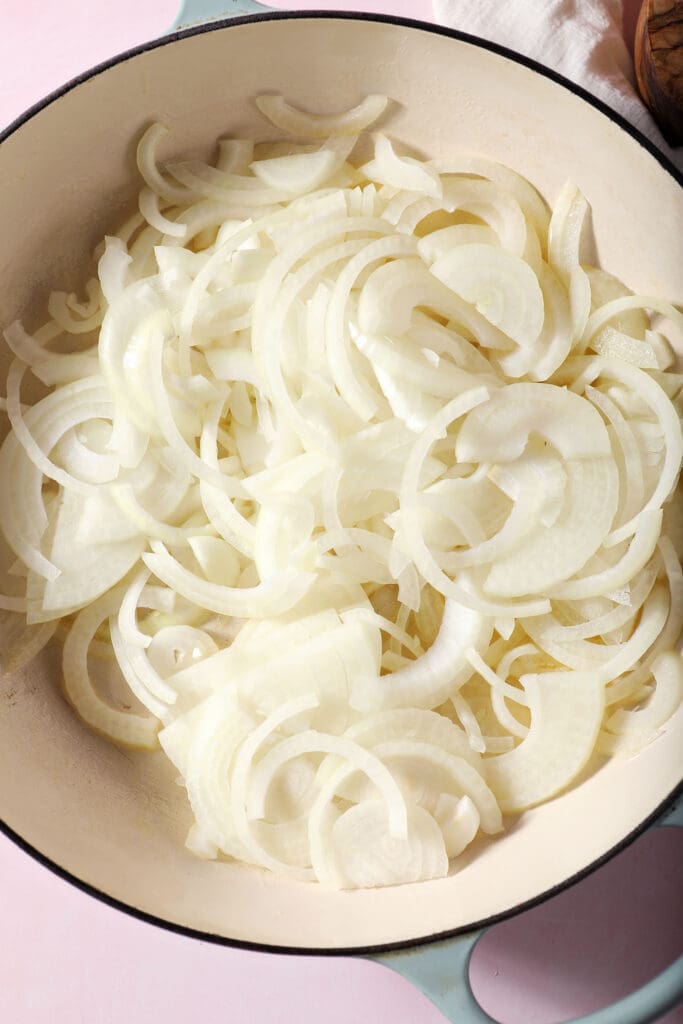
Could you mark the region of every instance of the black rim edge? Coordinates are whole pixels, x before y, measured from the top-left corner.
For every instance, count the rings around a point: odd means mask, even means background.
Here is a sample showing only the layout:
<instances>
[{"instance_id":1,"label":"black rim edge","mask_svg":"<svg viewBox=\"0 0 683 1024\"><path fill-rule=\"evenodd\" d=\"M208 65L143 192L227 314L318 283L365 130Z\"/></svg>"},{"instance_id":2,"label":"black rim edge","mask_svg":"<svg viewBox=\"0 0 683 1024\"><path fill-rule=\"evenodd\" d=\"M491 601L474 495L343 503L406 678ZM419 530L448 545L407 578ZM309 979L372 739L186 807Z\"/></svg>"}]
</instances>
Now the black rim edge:
<instances>
[{"instance_id":1,"label":"black rim edge","mask_svg":"<svg viewBox=\"0 0 683 1024\"><path fill-rule=\"evenodd\" d=\"M366 946L336 947L305 947L269 944L231 938L189 927L157 916L116 898L74 875L38 850L0 819L0 831L30 857L64 881L104 904L140 921L183 936L213 944L249 951L283 955L332 957L349 956L368 958L390 953L403 951L448 940L492 926L534 908L578 883L621 853L661 818L683 795L683 783L680 783L644 821L604 854L570 877L530 899L496 915L455 928L420 937Z\"/></svg>"},{"instance_id":2,"label":"black rim edge","mask_svg":"<svg viewBox=\"0 0 683 1024\"><path fill-rule=\"evenodd\" d=\"M333 957L338 956L371 957L436 943L494 925L535 907L579 882L619 854L660 818L683 794L681 782L645 820L600 857L572 876L529 900L498 914L464 926L425 936L377 945L327 948L282 946L234 939L175 923L125 903L77 877L45 855L0 819L0 831L24 852L61 879L102 903L140 921L183 936L214 944L250 951L284 955ZM224 28L263 21L316 19L368 21L393 24L455 39L494 53L522 65L573 93L616 124L637 142L683 187L683 175L651 141L619 114L611 110L604 102L562 75L532 59L503 46L460 31L407 18L361 12L306 11L286 12L277 11L209 22L203 25L177 31L130 49L97 65L67 82L30 107L0 132L0 145L38 113L73 89L113 67L144 53L189 37Z\"/></svg>"}]
</instances>

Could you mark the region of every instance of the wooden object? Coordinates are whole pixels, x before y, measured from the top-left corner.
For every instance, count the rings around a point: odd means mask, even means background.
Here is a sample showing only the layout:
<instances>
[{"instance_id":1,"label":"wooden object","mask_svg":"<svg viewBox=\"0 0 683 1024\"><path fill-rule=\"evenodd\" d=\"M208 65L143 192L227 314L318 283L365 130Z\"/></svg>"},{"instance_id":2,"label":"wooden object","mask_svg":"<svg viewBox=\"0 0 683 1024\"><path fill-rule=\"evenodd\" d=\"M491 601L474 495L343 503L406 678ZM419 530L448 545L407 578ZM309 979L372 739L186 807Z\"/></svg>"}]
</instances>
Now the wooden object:
<instances>
[{"instance_id":1,"label":"wooden object","mask_svg":"<svg viewBox=\"0 0 683 1024\"><path fill-rule=\"evenodd\" d=\"M683 145L683 0L645 0L641 8L636 30L635 45L635 62L637 81L641 95L652 112L666 140L673 146Z\"/></svg>"}]
</instances>

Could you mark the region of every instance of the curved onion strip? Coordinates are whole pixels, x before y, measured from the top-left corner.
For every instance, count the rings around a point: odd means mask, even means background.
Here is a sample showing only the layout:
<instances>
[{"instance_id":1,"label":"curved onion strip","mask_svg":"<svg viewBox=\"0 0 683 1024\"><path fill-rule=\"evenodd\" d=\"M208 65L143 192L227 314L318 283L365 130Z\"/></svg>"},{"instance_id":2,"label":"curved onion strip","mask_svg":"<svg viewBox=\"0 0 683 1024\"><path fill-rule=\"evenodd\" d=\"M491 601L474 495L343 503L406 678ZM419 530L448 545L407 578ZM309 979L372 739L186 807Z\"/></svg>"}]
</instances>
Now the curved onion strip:
<instances>
[{"instance_id":1,"label":"curved onion strip","mask_svg":"<svg viewBox=\"0 0 683 1024\"><path fill-rule=\"evenodd\" d=\"M269 395L293 427L310 446L319 445L321 440L297 411L287 391L281 365L281 357L277 343L281 320L289 304L308 279L342 257L352 257L363 248L367 241L348 241L336 246L331 254L325 250L314 260L312 270L310 263L304 266L305 276L287 284L288 291L274 309L273 304L287 274L309 249L323 242L329 242L354 231L383 235L388 233L389 225L375 218L341 218L313 226L314 230L302 231L290 245L272 261L264 277L253 309L252 344L258 367L265 379Z\"/></svg>"},{"instance_id":2,"label":"curved onion strip","mask_svg":"<svg viewBox=\"0 0 683 1024\"><path fill-rule=\"evenodd\" d=\"M15 360L10 367L7 380L7 411L14 434L29 458L43 474L62 486L86 494L91 492L92 485L76 478L53 463L45 453L26 423L21 409L20 396L21 382L27 366ZM111 402L102 398L103 388L99 387L99 380L95 378L94 394L88 403L79 404L74 411L80 416L76 422L81 422L83 418L106 417L112 410ZM41 435L48 437L48 443L52 448L55 442L54 433L48 430L46 418L44 416L40 428ZM61 431L60 436L72 426L64 427L58 418L55 428ZM49 411L55 416L58 410L54 408ZM63 412L61 401L58 406L59 412Z\"/></svg>"},{"instance_id":3,"label":"curved onion strip","mask_svg":"<svg viewBox=\"0 0 683 1024\"><path fill-rule=\"evenodd\" d=\"M517 378L527 375L532 381L542 382L551 376L563 363L571 348L571 326L567 295L557 277L545 263L540 261L535 269L543 295L544 309L544 318L543 327L534 344L526 344L509 353L500 353L497 357L498 363L508 377Z\"/></svg>"},{"instance_id":4,"label":"curved onion strip","mask_svg":"<svg viewBox=\"0 0 683 1024\"><path fill-rule=\"evenodd\" d=\"M366 129L383 114L389 102L388 97L377 94L369 95L355 107L337 114L313 114L298 109L286 101L282 95L273 95L263 94L256 97L255 102L259 110L273 125L293 135L314 139L337 135L354 135Z\"/></svg>"},{"instance_id":5,"label":"curved onion strip","mask_svg":"<svg viewBox=\"0 0 683 1024\"><path fill-rule=\"evenodd\" d=\"M621 645L612 645L614 649L581 641L565 645L546 639L536 627L536 622L533 618L525 621L525 629L538 645L560 663L572 668L580 665L579 671L590 669L595 679L604 684L633 668L654 642L663 629L669 613L670 601L664 587L657 585L649 596L643 607L639 623L630 638ZM586 659L576 652L579 644L584 644L583 652L594 648L595 656L588 665Z\"/></svg>"},{"instance_id":6,"label":"curved onion strip","mask_svg":"<svg viewBox=\"0 0 683 1024\"><path fill-rule=\"evenodd\" d=\"M308 816L308 835L311 863L316 877L319 882L339 889L343 888L346 881L336 862L332 849L331 837L333 825L339 817L339 812L333 802L336 791L351 777L356 773L357 769L353 764L342 762L327 778L320 788ZM407 809L406 811L406 835L407 833Z\"/></svg>"},{"instance_id":7,"label":"curved onion strip","mask_svg":"<svg viewBox=\"0 0 683 1024\"><path fill-rule=\"evenodd\" d=\"M506 705L506 699L510 699L517 704L526 707L528 706L528 697L524 690L512 686L505 681L509 668L504 658L498 668L498 673L494 672L475 650L469 650L467 657L469 662L477 673L491 685L490 697L492 709L500 725L512 735L524 739L528 733L528 728L519 722ZM532 645L523 645L516 649L515 658L531 653L537 653L536 647Z\"/></svg>"},{"instance_id":8,"label":"curved onion strip","mask_svg":"<svg viewBox=\"0 0 683 1024\"><path fill-rule=\"evenodd\" d=\"M190 202L195 198L195 194L189 189L175 185L162 176L157 167L157 156L156 152L159 144L171 131L166 126L160 123L154 123L143 133L138 144L136 156L138 168L149 189L170 203L184 205Z\"/></svg>"},{"instance_id":9,"label":"curved onion strip","mask_svg":"<svg viewBox=\"0 0 683 1024\"><path fill-rule=\"evenodd\" d=\"M143 648L148 647L152 640L151 636L141 632L136 622L136 611L141 599L143 590L149 579L151 573L146 569L141 569L132 580L121 601L118 614L118 624L122 639L128 644L137 644Z\"/></svg>"},{"instance_id":10,"label":"curved onion strip","mask_svg":"<svg viewBox=\"0 0 683 1024\"><path fill-rule=\"evenodd\" d=\"M342 137L335 139L330 139L316 152L297 152L253 161L250 166L251 171L268 186L275 190L281 190L291 196L298 196L321 188L341 169L356 144L357 137Z\"/></svg>"},{"instance_id":11,"label":"curved onion strip","mask_svg":"<svg viewBox=\"0 0 683 1024\"><path fill-rule=\"evenodd\" d=\"M563 189L555 205L548 229L548 251L550 264L559 272L569 296L574 341L581 338L589 319L591 300L590 282L580 263L580 245L584 222L588 211L587 200L573 183L568 183Z\"/></svg>"},{"instance_id":12,"label":"curved onion strip","mask_svg":"<svg viewBox=\"0 0 683 1024\"><path fill-rule=\"evenodd\" d=\"M620 518L628 521L642 507L644 499L644 484L642 458L633 432L615 402L598 389L588 385L585 390L586 397L601 411L611 425L623 455L624 469L620 476L624 490L623 506L620 511Z\"/></svg>"},{"instance_id":13,"label":"curved onion strip","mask_svg":"<svg viewBox=\"0 0 683 1024\"><path fill-rule=\"evenodd\" d=\"M536 593L546 594L557 584L579 572L601 546L612 524L618 501L618 475L613 460L605 458L569 459L565 464L566 486L560 514L551 526L540 528L526 537L510 552L498 557L487 574L483 592L494 597L513 598Z\"/></svg>"},{"instance_id":14,"label":"curved onion strip","mask_svg":"<svg viewBox=\"0 0 683 1024\"><path fill-rule=\"evenodd\" d=\"M555 616L543 617L546 636L559 643L573 643L587 640L592 637L604 636L613 631L621 629L632 623L650 592L656 579L658 568L656 560L652 560L643 570L634 577L630 587L629 603L621 605L617 604L602 614L571 625L561 625Z\"/></svg>"},{"instance_id":15,"label":"curved onion strip","mask_svg":"<svg viewBox=\"0 0 683 1024\"><path fill-rule=\"evenodd\" d=\"M531 715L531 725L527 737L512 751L490 758L487 762L487 779L503 813L517 813L548 799L567 786L586 764L595 744L604 711L604 685L591 673L552 672L522 677L522 683L527 693Z\"/></svg>"},{"instance_id":16,"label":"curved onion strip","mask_svg":"<svg viewBox=\"0 0 683 1024\"><path fill-rule=\"evenodd\" d=\"M519 487L519 495L502 527L491 537L466 549L448 552L439 558L439 563L442 569L453 572L462 568L491 562L507 554L522 544L534 530L539 530L543 507L548 497L548 477L552 475L545 472L543 461L532 457L528 460L520 459L514 465L516 481ZM492 478L498 482L500 473Z\"/></svg>"},{"instance_id":17,"label":"curved onion strip","mask_svg":"<svg viewBox=\"0 0 683 1024\"><path fill-rule=\"evenodd\" d=\"M41 539L47 526L47 518L42 493L42 474L30 461L12 433L6 437L0 450L0 478L14 481L14 500L9 500L9 489L4 487L0 499L1 514L0 527L7 543L14 553L28 569L46 580L56 580L62 571L41 552Z\"/></svg>"},{"instance_id":18,"label":"curved onion strip","mask_svg":"<svg viewBox=\"0 0 683 1024\"><path fill-rule=\"evenodd\" d=\"M231 810L238 838L253 861L272 870L307 879L311 877L311 870L294 868L268 853L256 837L252 822L247 812L247 804L250 773L254 770L253 763L259 749L283 723L305 712L318 707L319 699L314 693L287 701L269 716L244 740L235 759L230 782Z\"/></svg>"},{"instance_id":19,"label":"curved onion strip","mask_svg":"<svg viewBox=\"0 0 683 1024\"><path fill-rule=\"evenodd\" d=\"M248 208L252 214L261 212L264 208L292 199L291 193L283 189L275 189L265 184L256 177L239 174L225 173L198 160L185 160L187 161L169 163L166 169L175 179L194 193L216 202L230 203Z\"/></svg>"},{"instance_id":20,"label":"curved onion strip","mask_svg":"<svg viewBox=\"0 0 683 1024\"><path fill-rule=\"evenodd\" d=\"M182 774L196 821L207 847L215 846L228 855L244 860L245 852L237 836L230 805L230 770L240 745L256 726L256 720L238 705L231 690L225 689L216 693L165 728L159 738L164 750Z\"/></svg>"},{"instance_id":21,"label":"curved onion strip","mask_svg":"<svg viewBox=\"0 0 683 1024\"><path fill-rule=\"evenodd\" d=\"M152 749L156 746L158 722L153 718L119 710L102 700L93 687L88 670L88 649L98 628L103 621L118 610L120 595L112 591L78 614L64 642L62 661L62 668L65 694L79 716L90 727L115 742L130 746Z\"/></svg>"},{"instance_id":22,"label":"curved onion strip","mask_svg":"<svg viewBox=\"0 0 683 1024\"><path fill-rule=\"evenodd\" d=\"M445 604L442 621L436 639L427 652L404 668L384 678L357 680L352 687L350 698L351 706L361 711L377 710L381 707L393 708L408 707L429 709L442 703L473 674L467 663L467 651L473 647L486 648L492 633L493 625L491 619L449 597Z\"/></svg>"},{"instance_id":23,"label":"curved onion strip","mask_svg":"<svg viewBox=\"0 0 683 1024\"><path fill-rule=\"evenodd\" d=\"M42 474L37 465L30 461L14 431L5 438L0 455L0 476L13 482L14 494L5 488L2 504L2 531L7 541L26 566L47 580L55 580L61 570L40 551L40 539L47 525L47 519L42 493ZM44 459L43 448L51 447L69 429L84 419L106 416L111 410L111 402L106 401L101 378L86 378L61 388L30 409L21 419L20 427L31 450L38 446L36 456L39 463ZM90 485L81 484L71 489L93 491Z\"/></svg>"},{"instance_id":24,"label":"curved onion strip","mask_svg":"<svg viewBox=\"0 0 683 1024\"><path fill-rule=\"evenodd\" d=\"M368 622L379 627L381 631L388 633L392 638L396 640L399 646L404 648L417 658L424 653L418 641L397 624L369 609L351 609L341 615L344 622L356 619Z\"/></svg>"},{"instance_id":25,"label":"curved onion strip","mask_svg":"<svg viewBox=\"0 0 683 1024\"><path fill-rule=\"evenodd\" d=\"M486 752L486 745L480 725L472 709L467 701L460 692L456 692L450 697L450 701L457 716L468 738L468 741L473 750L480 753Z\"/></svg>"},{"instance_id":26,"label":"curved onion strip","mask_svg":"<svg viewBox=\"0 0 683 1024\"><path fill-rule=\"evenodd\" d=\"M475 837L479 829L480 819L479 813L475 805L469 796L455 797L451 794L441 793L437 801L433 815L442 832L448 857L453 858L461 854Z\"/></svg>"},{"instance_id":27,"label":"curved onion strip","mask_svg":"<svg viewBox=\"0 0 683 1024\"><path fill-rule=\"evenodd\" d=\"M151 339L150 380L150 388L155 407L156 415L159 426L168 444L189 472L231 497L241 497L245 494L238 482L208 465L196 453L184 438L175 421L168 394L163 377L163 354L165 338L162 332L158 331Z\"/></svg>"},{"instance_id":28,"label":"curved onion strip","mask_svg":"<svg viewBox=\"0 0 683 1024\"><path fill-rule=\"evenodd\" d=\"M683 428L675 408L659 385L645 372L620 361L595 356L588 367L598 369L599 373L628 386L647 403L658 420L666 443L664 461L659 471L657 485L639 513L610 534L608 543L615 544L633 534L643 513L659 508L668 497L678 477L683 457ZM679 314L682 323L683 315Z\"/></svg>"},{"instance_id":29,"label":"curved onion strip","mask_svg":"<svg viewBox=\"0 0 683 1024\"><path fill-rule=\"evenodd\" d=\"M340 394L351 408L366 422L370 420L377 409L377 400L363 385L354 371L348 350L347 332L345 325L345 314L351 290L359 276L376 260L399 257L415 252L415 242L411 239L389 237L370 242L348 261L336 281L327 306L325 321L325 351L332 378Z\"/></svg>"},{"instance_id":30,"label":"curved onion strip","mask_svg":"<svg viewBox=\"0 0 683 1024\"><path fill-rule=\"evenodd\" d=\"M583 333L582 344L584 349L597 332L601 328L609 321L622 313L633 310L653 310L668 319L678 327L683 330L683 315L675 306L658 297L637 295L626 295L626 296L614 299L604 304L589 317Z\"/></svg>"},{"instance_id":31,"label":"curved onion strip","mask_svg":"<svg viewBox=\"0 0 683 1024\"><path fill-rule=\"evenodd\" d=\"M120 235L116 236L105 236L104 245L104 250L98 262L98 276L105 301L109 305L120 297L127 285L131 283L130 278L130 268L133 261L127 250L125 242Z\"/></svg>"},{"instance_id":32,"label":"curved onion strip","mask_svg":"<svg viewBox=\"0 0 683 1024\"><path fill-rule=\"evenodd\" d=\"M488 400L489 392L484 388L478 388L464 393L451 401L436 415L414 444L405 467L400 493L401 524L400 535L400 546L406 549L422 576L437 590L468 608L487 614L541 614L548 610L548 601L542 600L506 604L481 599L453 581L441 571L422 536L417 503L417 485L421 468L433 443L444 434L450 423Z\"/></svg>"},{"instance_id":33,"label":"curved onion strip","mask_svg":"<svg viewBox=\"0 0 683 1024\"><path fill-rule=\"evenodd\" d=\"M597 573L568 580L551 588L549 592L549 597L564 599L578 599L598 596L616 590L642 570L652 556L657 544L661 530L662 510L652 510L641 513L638 523L627 550L614 565Z\"/></svg>"},{"instance_id":34,"label":"curved onion strip","mask_svg":"<svg viewBox=\"0 0 683 1024\"><path fill-rule=\"evenodd\" d=\"M234 507L230 498L204 481L200 481L200 492L203 507L209 521L220 536L248 558L253 558L255 537L253 524L244 518Z\"/></svg>"},{"instance_id":35,"label":"curved onion strip","mask_svg":"<svg viewBox=\"0 0 683 1024\"><path fill-rule=\"evenodd\" d=\"M382 744L396 742L407 739L438 747L458 758L464 759L477 770L482 762L478 754L472 750L464 732L446 717L436 712L411 708L380 711L353 724L345 732L346 737L370 749ZM322 784L334 764L328 758L319 768L317 779Z\"/></svg>"},{"instance_id":36,"label":"curved onion strip","mask_svg":"<svg viewBox=\"0 0 683 1024\"><path fill-rule=\"evenodd\" d=\"M432 159L430 163L440 175L474 175L485 178L498 185L502 194L512 195L522 208L540 238L546 239L549 225L549 215L545 202L531 183L519 173L504 165L476 155L460 154L457 158L449 157Z\"/></svg>"},{"instance_id":37,"label":"curved onion strip","mask_svg":"<svg viewBox=\"0 0 683 1024\"><path fill-rule=\"evenodd\" d=\"M633 736L649 740L655 736L658 730L675 712L683 700L683 660L680 653L671 651L658 656L652 663L652 673L655 683L654 691L643 706L632 710L618 709L606 721L607 730L618 735Z\"/></svg>"},{"instance_id":38,"label":"curved onion strip","mask_svg":"<svg viewBox=\"0 0 683 1024\"><path fill-rule=\"evenodd\" d=\"M305 730L282 741L265 755L254 769L249 795L249 818L262 818L269 787L276 772L291 759L309 753L322 753L335 755L349 762L355 770L363 772L377 786L385 801L388 813L390 835L398 839L405 838L407 834L407 815L405 801L394 778L378 758L357 744L343 737L330 736L311 730Z\"/></svg>"},{"instance_id":39,"label":"curved onion strip","mask_svg":"<svg viewBox=\"0 0 683 1024\"><path fill-rule=\"evenodd\" d=\"M376 133L374 137L375 149L373 160L365 164L360 170L368 179L397 188L425 194L437 200L441 198L443 190L439 176L435 171L423 162L407 157L401 157L396 154L389 139L381 133Z\"/></svg>"},{"instance_id":40,"label":"curved onion strip","mask_svg":"<svg viewBox=\"0 0 683 1024\"><path fill-rule=\"evenodd\" d=\"M652 664L658 656L679 646L683 628L683 569L678 555L670 539L663 535L659 540L657 546L663 562L669 591L669 609L665 625L639 666L619 679L611 681L607 688L607 701L609 705L630 699L650 677Z\"/></svg>"},{"instance_id":41,"label":"curved onion strip","mask_svg":"<svg viewBox=\"0 0 683 1024\"><path fill-rule=\"evenodd\" d=\"M173 238L184 239L187 234L187 225L170 220L162 214L159 208L159 199L158 194L147 188L140 191L138 201L141 214L150 225L163 234Z\"/></svg>"},{"instance_id":42,"label":"curved onion strip","mask_svg":"<svg viewBox=\"0 0 683 1024\"><path fill-rule=\"evenodd\" d=\"M104 313L104 308L98 308L99 301L90 304L86 307L80 307L77 303L69 301L76 298L61 292L55 291L50 294L48 301L48 311L50 315L67 334L87 334L101 326ZM99 291L99 283L92 281L90 285L94 291ZM72 310L81 316L72 316ZM96 312L88 312L93 306Z\"/></svg>"},{"instance_id":43,"label":"curved onion strip","mask_svg":"<svg viewBox=\"0 0 683 1024\"><path fill-rule=\"evenodd\" d=\"M164 691L168 691L167 702L155 695L143 679L144 674L156 676L146 659L143 649L137 644L127 644L123 639L116 619L112 617L109 621L109 625L112 647L119 667L132 693L149 712L162 722L168 722L168 705L175 702L178 694L158 680L164 687Z\"/></svg>"},{"instance_id":44,"label":"curved onion strip","mask_svg":"<svg viewBox=\"0 0 683 1024\"><path fill-rule=\"evenodd\" d=\"M466 760L450 753L437 746L417 740L411 740L384 742L373 747L373 753L383 761L388 760L397 761L415 759L444 770L451 780L456 791L469 795L480 813L482 830L489 834L495 834L502 830L502 821L497 801L490 787L480 773Z\"/></svg>"},{"instance_id":45,"label":"curved onion strip","mask_svg":"<svg viewBox=\"0 0 683 1024\"><path fill-rule=\"evenodd\" d=\"M161 542L152 541L153 554L143 554L143 560L152 573L173 590L200 607L220 614L242 618L257 618L281 614L295 605L306 593L314 581L314 576L310 573L285 571L275 574L268 579L255 586L245 588L229 587L203 580L185 568L169 553Z\"/></svg>"},{"instance_id":46,"label":"curved onion strip","mask_svg":"<svg viewBox=\"0 0 683 1024\"><path fill-rule=\"evenodd\" d=\"M174 526L157 519L142 506L136 497L134 489L131 484L116 484L111 487L111 494L116 504L138 531L148 537L160 540L172 545L187 544L193 537L208 536L214 536L216 531L212 525L180 526Z\"/></svg>"},{"instance_id":47,"label":"curved onion strip","mask_svg":"<svg viewBox=\"0 0 683 1024\"><path fill-rule=\"evenodd\" d=\"M88 484L102 484L111 482L118 476L120 469L120 463L117 456L106 451L100 453L94 450L84 442L74 428L70 428L63 436L58 445L58 454L66 472ZM111 438L111 427L103 420L93 420L92 424L109 428L108 432ZM82 436L87 431L80 431Z\"/></svg>"}]
</instances>

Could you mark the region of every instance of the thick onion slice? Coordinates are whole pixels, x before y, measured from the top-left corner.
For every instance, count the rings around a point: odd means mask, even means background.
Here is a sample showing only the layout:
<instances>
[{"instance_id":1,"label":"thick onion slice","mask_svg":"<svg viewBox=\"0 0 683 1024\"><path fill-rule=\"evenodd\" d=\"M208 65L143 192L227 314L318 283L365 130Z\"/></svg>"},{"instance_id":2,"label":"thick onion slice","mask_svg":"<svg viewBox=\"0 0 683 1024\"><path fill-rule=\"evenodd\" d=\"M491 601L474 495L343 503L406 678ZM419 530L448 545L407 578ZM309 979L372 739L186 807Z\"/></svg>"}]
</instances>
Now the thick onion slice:
<instances>
[{"instance_id":1,"label":"thick onion slice","mask_svg":"<svg viewBox=\"0 0 683 1024\"><path fill-rule=\"evenodd\" d=\"M487 763L487 779L504 813L518 813L550 798L568 786L586 764L593 750L604 712L604 685L593 673L573 673L551 672L525 676L522 680L531 712L531 725L528 736L513 750L489 759Z\"/></svg>"},{"instance_id":2,"label":"thick onion slice","mask_svg":"<svg viewBox=\"0 0 683 1024\"><path fill-rule=\"evenodd\" d=\"M408 805L408 832L404 840L387 836L388 826L386 807L381 800L369 800L355 805L341 814L332 828L331 841L336 861L345 880L345 887L364 888L380 885L401 884L443 877L448 873L448 857L441 828L427 811L416 805Z\"/></svg>"},{"instance_id":3,"label":"thick onion slice","mask_svg":"<svg viewBox=\"0 0 683 1024\"><path fill-rule=\"evenodd\" d=\"M354 135L366 129L383 114L389 102L388 97L379 94L369 95L355 107L340 113L327 115L308 113L291 105L282 95L263 94L256 97L256 104L261 113L274 125L293 135L311 138L323 138L335 135Z\"/></svg>"},{"instance_id":4,"label":"thick onion slice","mask_svg":"<svg viewBox=\"0 0 683 1024\"><path fill-rule=\"evenodd\" d=\"M436 260L430 269L433 274L466 301L473 304L482 315L519 345L531 345L540 335L544 319L543 296L536 275L527 263L501 248L476 243L457 246Z\"/></svg>"}]
</instances>

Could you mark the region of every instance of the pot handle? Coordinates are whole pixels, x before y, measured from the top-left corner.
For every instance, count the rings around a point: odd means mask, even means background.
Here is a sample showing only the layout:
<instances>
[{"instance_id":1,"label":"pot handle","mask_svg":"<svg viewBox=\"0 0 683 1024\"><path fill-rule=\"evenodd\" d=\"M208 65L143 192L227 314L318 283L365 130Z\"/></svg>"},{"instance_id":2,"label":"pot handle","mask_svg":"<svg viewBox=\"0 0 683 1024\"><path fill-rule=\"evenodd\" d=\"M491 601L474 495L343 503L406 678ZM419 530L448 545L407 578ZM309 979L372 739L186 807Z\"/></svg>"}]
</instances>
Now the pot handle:
<instances>
[{"instance_id":1,"label":"pot handle","mask_svg":"<svg viewBox=\"0 0 683 1024\"><path fill-rule=\"evenodd\" d=\"M178 13L168 32L170 33L214 21L255 14L264 13L273 9L253 0L180 0L180 5Z\"/></svg>"},{"instance_id":2,"label":"pot handle","mask_svg":"<svg viewBox=\"0 0 683 1024\"><path fill-rule=\"evenodd\" d=\"M479 1006L471 987L469 977L469 966L476 944L488 929L482 929L442 941L412 948L374 955L368 958L397 972L419 988L442 1012L451 1024L490 1024L495 1021ZM574 1020L566 1024L647 1024L658 1019L683 999L683 955L662 972L639 989L614 1004ZM683 800L662 816L655 824L660 826L683 827Z\"/></svg>"}]
</instances>

